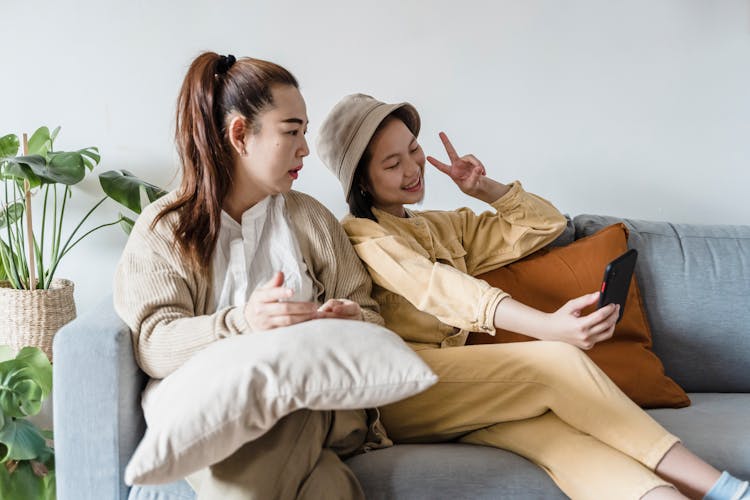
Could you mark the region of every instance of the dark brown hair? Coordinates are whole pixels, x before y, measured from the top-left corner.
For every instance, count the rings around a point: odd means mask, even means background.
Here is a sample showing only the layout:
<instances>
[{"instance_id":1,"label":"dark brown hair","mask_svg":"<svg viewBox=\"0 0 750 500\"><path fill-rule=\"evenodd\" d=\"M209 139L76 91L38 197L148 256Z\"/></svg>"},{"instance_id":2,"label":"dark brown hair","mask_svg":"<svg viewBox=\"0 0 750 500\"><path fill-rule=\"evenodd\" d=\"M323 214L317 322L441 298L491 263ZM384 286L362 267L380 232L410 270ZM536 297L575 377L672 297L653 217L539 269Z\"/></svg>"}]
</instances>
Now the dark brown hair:
<instances>
[{"instance_id":1,"label":"dark brown hair","mask_svg":"<svg viewBox=\"0 0 750 500\"><path fill-rule=\"evenodd\" d=\"M177 101L175 140L181 163L182 179L177 198L161 210L152 223L152 229L161 218L172 212L177 212L177 223L174 229L175 237L182 253L200 270L208 269L218 236L222 206L232 181L233 161L227 128L229 114L239 113L255 133L259 130L258 115L274 105L271 90L274 85L290 85L298 88L297 79L288 71L275 63L251 58L242 58L227 67L227 58L212 52L204 52L193 61L184 79Z\"/></svg>"},{"instance_id":2,"label":"dark brown hair","mask_svg":"<svg viewBox=\"0 0 750 500\"><path fill-rule=\"evenodd\" d=\"M371 184L367 170L368 165L372 158L372 154L370 150L370 144L374 136L392 119L397 119L401 121L411 129L408 125L411 121L403 108L398 108L384 118L373 133L369 143L359 160L353 176L351 189L347 201L349 208L351 214L359 218L366 218L378 222L376 217L372 211L373 202L372 196L368 190Z\"/></svg>"}]
</instances>

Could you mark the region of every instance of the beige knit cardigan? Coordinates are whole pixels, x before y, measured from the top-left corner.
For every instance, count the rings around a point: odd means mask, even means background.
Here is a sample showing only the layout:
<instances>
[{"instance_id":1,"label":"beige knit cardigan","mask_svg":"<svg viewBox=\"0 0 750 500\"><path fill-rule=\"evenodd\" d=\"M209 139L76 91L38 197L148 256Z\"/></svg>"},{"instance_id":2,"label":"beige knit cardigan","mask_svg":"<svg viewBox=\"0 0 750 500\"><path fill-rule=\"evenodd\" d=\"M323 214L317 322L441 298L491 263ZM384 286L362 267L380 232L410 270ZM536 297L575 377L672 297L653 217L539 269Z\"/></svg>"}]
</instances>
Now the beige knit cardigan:
<instances>
[{"instance_id":1,"label":"beige knit cardigan","mask_svg":"<svg viewBox=\"0 0 750 500\"><path fill-rule=\"evenodd\" d=\"M165 378L195 353L212 342L233 335L251 333L243 314L244 305L230 306L214 312L211 274L193 269L179 250L173 231L178 216L173 212L162 218L152 230L152 222L161 209L176 198L176 193L172 192L148 206L137 220L116 269L114 280L114 305L117 312L131 330L136 359L141 368L152 378ZM347 298L361 304L364 320L383 325L377 303L372 299L370 278L351 246L345 233L333 214L311 196L292 191L285 195L287 212L314 285L315 298L320 303L332 298Z\"/></svg>"}]
</instances>

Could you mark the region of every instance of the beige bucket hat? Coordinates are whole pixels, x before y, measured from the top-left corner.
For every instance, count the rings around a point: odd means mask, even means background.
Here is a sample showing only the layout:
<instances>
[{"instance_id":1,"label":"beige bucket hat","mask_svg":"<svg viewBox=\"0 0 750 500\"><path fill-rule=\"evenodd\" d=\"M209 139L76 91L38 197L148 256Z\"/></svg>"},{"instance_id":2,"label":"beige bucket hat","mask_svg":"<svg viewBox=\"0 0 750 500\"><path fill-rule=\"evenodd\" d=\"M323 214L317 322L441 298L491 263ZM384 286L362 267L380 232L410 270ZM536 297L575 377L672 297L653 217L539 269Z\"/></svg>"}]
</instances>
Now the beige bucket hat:
<instances>
[{"instance_id":1,"label":"beige bucket hat","mask_svg":"<svg viewBox=\"0 0 750 500\"><path fill-rule=\"evenodd\" d=\"M365 150L376 130L383 120L395 110L402 109L400 117L404 119L406 125L416 137L419 133L421 122L417 110L407 102L392 104L384 103L366 94L352 94L341 99L330 112L320 127L316 144L317 153L324 164L340 181L348 202L355 170Z\"/></svg>"}]
</instances>

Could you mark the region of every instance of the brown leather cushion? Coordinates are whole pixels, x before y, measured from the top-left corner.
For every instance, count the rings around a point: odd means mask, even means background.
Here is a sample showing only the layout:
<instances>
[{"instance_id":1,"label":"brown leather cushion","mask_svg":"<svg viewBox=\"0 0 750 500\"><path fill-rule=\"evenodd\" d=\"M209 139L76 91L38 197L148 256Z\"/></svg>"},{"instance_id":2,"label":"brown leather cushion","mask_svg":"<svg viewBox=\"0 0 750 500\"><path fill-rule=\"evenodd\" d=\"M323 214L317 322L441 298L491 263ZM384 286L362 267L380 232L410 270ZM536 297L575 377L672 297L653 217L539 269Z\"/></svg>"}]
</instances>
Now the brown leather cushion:
<instances>
[{"instance_id":1,"label":"brown leather cushion","mask_svg":"<svg viewBox=\"0 0 750 500\"><path fill-rule=\"evenodd\" d=\"M542 250L514 263L478 276L493 286L510 293L513 298L525 304L546 312L553 312L571 299L599 289L606 265L627 250L627 228L621 223L604 228L593 235L576 241L567 246ZM645 408L689 406L690 401L684 390L665 374L661 360L651 351L652 339L635 276L631 283L622 319L617 325L613 337L596 345L585 353L636 403ZM537 340L531 337L498 329L495 336L474 332L469 335L468 344L504 343ZM593 311L593 306L583 314Z\"/></svg>"}]
</instances>

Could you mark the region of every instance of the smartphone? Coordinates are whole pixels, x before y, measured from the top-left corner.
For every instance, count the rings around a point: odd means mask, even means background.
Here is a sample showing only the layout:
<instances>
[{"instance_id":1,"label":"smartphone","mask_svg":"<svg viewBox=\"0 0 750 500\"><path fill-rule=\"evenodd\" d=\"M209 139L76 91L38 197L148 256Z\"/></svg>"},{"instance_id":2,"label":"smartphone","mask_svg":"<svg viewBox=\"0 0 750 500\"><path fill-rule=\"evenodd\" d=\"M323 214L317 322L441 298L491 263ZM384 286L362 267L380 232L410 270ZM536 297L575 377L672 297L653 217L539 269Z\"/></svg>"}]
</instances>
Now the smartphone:
<instances>
[{"instance_id":1,"label":"smartphone","mask_svg":"<svg viewBox=\"0 0 750 500\"><path fill-rule=\"evenodd\" d=\"M611 303L620 304L619 316L617 320L619 322L622 317L625 307L626 300L637 257L637 251L634 249L630 249L607 265L601 286L598 307L599 308Z\"/></svg>"}]
</instances>

